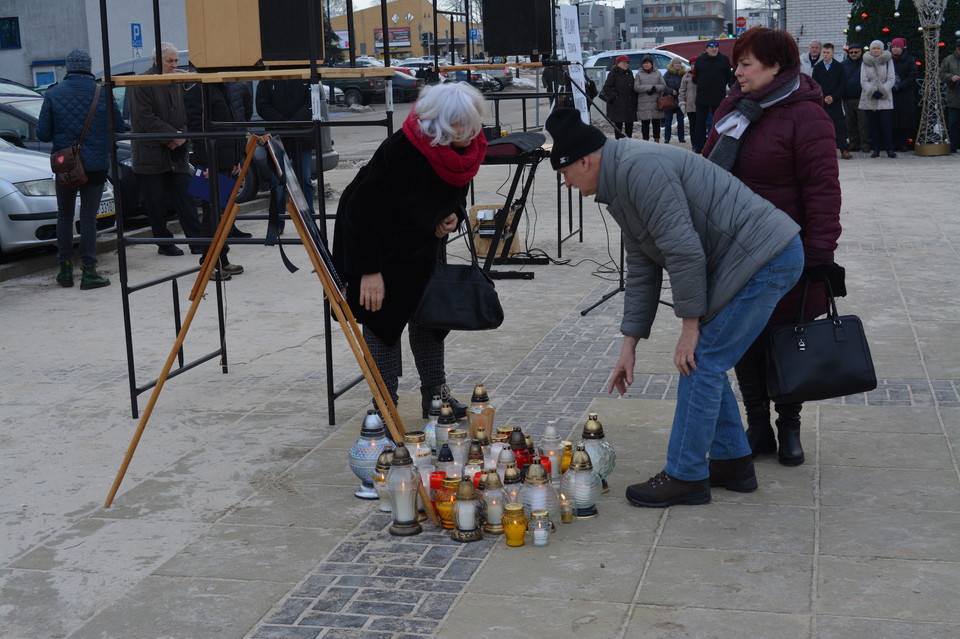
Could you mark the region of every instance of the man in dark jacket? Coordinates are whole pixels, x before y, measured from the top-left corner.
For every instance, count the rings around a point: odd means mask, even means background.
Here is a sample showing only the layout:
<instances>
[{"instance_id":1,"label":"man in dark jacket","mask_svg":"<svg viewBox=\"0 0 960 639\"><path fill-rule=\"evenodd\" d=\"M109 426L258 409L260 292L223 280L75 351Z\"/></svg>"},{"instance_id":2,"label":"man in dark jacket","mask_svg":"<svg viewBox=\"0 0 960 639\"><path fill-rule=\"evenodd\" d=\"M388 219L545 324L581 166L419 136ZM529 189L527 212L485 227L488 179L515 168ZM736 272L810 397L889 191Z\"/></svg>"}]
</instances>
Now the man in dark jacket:
<instances>
[{"instance_id":1,"label":"man in dark jacket","mask_svg":"<svg viewBox=\"0 0 960 639\"><path fill-rule=\"evenodd\" d=\"M649 337L661 293L664 270L669 277L674 312L683 321L673 360L680 374L677 401L664 470L647 481L627 487L626 499L637 506L665 507L677 504L702 504L711 501L711 485L745 493L758 488L750 448L727 374L763 329L779 299L799 278L804 261L798 226L789 217L711 161L671 146L656 146L627 139L609 140L597 129L582 122L576 109L556 109L544 124L553 138L550 162L570 186L606 205L621 230L627 257L621 351L610 378L609 391L624 394L634 381L635 351L640 339Z\"/></svg>"},{"instance_id":2,"label":"man in dark jacket","mask_svg":"<svg viewBox=\"0 0 960 639\"><path fill-rule=\"evenodd\" d=\"M819 84L824 94L823 105L824 109L832 120L836 134L837 146L840 150L842 159L851 159L851 155L848 150L847 135L844 119L842 98L846 81L845 72L841 64L834 60L834 47L832 43L824 43L821 50L821 60L813 68L812 78Z\"/></svg>"},{"instance_id":3,"label":"man in dark jacket","mask_svg":"<svg viewBox=\"0 0 960 639\"><path fill-rule=\"evenodd\" d=\"M96 272L96 219L108 175L109 139L107 110L112 103L102 87L88 129L82 134L92 106L97 84L91 72L91 57L84 49L74 49L66 58L67 74L63 81L53 86L45 93L36 131L37 138L42 141L52 141L54 150L70 147L83 135L80 157L89 180L77 189L65 189L56 184L57 207L57 258L61 268L56 280L63 287L73 286L73 272L72 268L75 208L78 193L80 197L80 238L79 249L82 272L81 289L85 290L109 285L110 281ZM125 125L114 103L114 122L118 132L125 132Z\"/></svg>"},{"instance_id":4,"label":"man in dark jacket","mask_svg":"<svg viewBox=\"0 0 960 639\"><path fill-rule=\"evenodd\" d=\"M730 61L725 55L719 52L719 43L715 40L710 40L706 46L706 53L697 57L693 80L697 88L696 98L697 116L691 142L694 152L700 153L706 140L708 131L708 121L725 96L727 88L735 80Z\"/></svg>"},{"instance_id":5,"label":"man in dark jacket","mask_svg":"<svg viewBox=\"0 0 960 639\"><path fill-rule=\"evenodd\" d=\"M256 92L256 109L262 119L269 122L297 121L304 122L310 121L312 117L310 89L308 81L299 79L288 80L264 80L258 84ZM313 136L299 137L283 136L282 140L286 153L291 159L305 197L309 205L311 214L314 212L314 190L312 184L312 170ZM285 205L285 193L279 194L281 211ZM279 187L275 179L271 186L272 193Z\"/></svg>"},{"instance_id":6,"label":"man in dark jacket","mask_svg":"<svg viewBox=\"0 0 960 639\"><path fill-rule=\"evenodd\" d=\"M213 139L194 139L192 160L196 171L203 171L203 175L210 180L212 197L212 185L217 173L235 179L240 167L241 145L239 138L220 137ZM206 131L203 115L203 91L206 86L206 99L208 103L209 122L235 122L240 120L235 114L229 89L224 83L218 83L203 85L195 83L186 91L186 106L190 131ZM231 247L225 243L221 252L217 269L210 275L226 280L245 271L241 265L230 263L227 256ZM201 198L201 206L203 213L201 221L205 237L214 237L216 227L211 202ZM210 170L215 148L216 168L214 172ZM200 260L202 264L208 248L205 244ZM237 229L233 227L231 231L231 237ZM225 195L220 193L221 199Z\"/></svg>"},{"instance_id":7,"label":"man in dark jacket","mask_svg":"<svg viewBox=\"0 0 960 639\"><path fill-rule=\"evenodd\" d=\"M855 151L870 151L870 140L866 113L858 108L862 91L860 79L862 60L862 46L857 43L848 44L847 57L842 63L846 78L843 101L845 124L849 141L849 149Z\"/></svg>"},{"instance_id":8,"label":"man in dark jacket","mask_svg":"<svg viewBox=\"0 0 960 639\"><path fill-rule=\"evenodd\" d=\"M204 237L194 199L187 192L191 178L187 139L179 136L188 130L183 87L181 83L172 82L163 84L133 85L129 90L131 127L134 133L167 134L166 139L134 140L132 144L132 168L138 179L154 238L165 239L173 237L166 224L166 202L171 199L186 237ZM176 72L179 58L177 47L169 43L161 43L160 63L155 53L152 66L144 74L157 74L161 64L164 75ZM183 251L174 244L163 244L158 247L159 255L174 256L183 255ZM191 245L192 252L202 252L203 246Z\"/></svg>"}]
</instances>

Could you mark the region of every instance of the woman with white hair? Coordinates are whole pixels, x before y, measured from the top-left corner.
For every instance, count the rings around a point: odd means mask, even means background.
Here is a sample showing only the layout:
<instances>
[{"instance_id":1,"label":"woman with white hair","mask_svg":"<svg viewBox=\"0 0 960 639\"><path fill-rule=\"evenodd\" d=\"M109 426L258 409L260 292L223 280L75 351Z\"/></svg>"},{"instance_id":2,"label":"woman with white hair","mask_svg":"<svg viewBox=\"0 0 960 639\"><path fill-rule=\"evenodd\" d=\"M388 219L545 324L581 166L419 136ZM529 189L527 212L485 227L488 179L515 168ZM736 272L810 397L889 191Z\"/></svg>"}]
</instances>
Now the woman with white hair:
<instances>
[{"instance_id":1,"label":"woman with white hair","mask_svg":"<svg viewBox=\"0 0 960 639\"><path fill-rule=\"evenodd\" d=\"M384 141L342 194L336 217L333 250L334 265L346 284L346 297L363 331L363 335L394 402L398 400L398 379L401 361L400 338L405 327L409 326L409 341L421 383L421 409L425 418L434 394L449 402L458 418L465 415L466 407L450 395L444 372L444 341L447 332L422 328L410 322L439 256L445 255L446 236L457 228L461 220L470 181L477 173L485 155L486 139L481 135L484 97L467 83L448 83L424 88L401 129Z\"/></svg>"}]
</instances>

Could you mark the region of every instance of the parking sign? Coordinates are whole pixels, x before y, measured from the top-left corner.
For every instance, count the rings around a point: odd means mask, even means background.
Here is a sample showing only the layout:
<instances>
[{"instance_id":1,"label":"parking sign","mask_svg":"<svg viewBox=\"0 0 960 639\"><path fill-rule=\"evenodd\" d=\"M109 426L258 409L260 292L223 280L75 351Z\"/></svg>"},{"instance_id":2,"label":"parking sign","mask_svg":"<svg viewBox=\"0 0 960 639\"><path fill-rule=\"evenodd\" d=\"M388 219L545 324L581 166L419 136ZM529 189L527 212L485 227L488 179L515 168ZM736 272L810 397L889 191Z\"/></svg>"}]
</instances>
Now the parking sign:
<instances>
[{"instance_id":1,"label":"parking sign","mask_svg":"<svg viewBox=\"0 0 960 639\"><path fill-rule=\"evenodd\" d=\"M131 32L132 48L142 48L143 44L142 39L142 31L140 23L131 23Z\"/></svg>"}]
</instances>

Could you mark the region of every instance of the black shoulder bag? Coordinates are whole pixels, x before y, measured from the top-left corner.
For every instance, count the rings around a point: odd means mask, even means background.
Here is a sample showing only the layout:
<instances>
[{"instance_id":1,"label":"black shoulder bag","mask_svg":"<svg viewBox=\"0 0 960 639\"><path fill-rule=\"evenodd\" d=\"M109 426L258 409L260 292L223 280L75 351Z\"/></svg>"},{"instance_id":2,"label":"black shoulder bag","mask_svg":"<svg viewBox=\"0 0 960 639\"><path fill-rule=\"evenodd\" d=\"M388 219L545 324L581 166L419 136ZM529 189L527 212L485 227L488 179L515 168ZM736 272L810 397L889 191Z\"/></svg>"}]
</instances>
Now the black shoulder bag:
<instances>
[{"instance_id":1,"label":"black shoulder bag","mask_svg":"<svg viewBox=\"0 0 960 639\"><path fill-rule=\"evenodd\" d=\"M789 403L819 400L844 396L874 390L878 385L870 352L860 319L854 315L839 316L829 278L824 283L829 308L827 318L806 322L802 321L809 282L804 286L804 295L797 321L793 324L774 327L769 331L767 350L767 383L768 395L774 402Z\"/></svg>"},{"instance_id":2,"label":"black shoulder bag","mask_svg":"<svg viewBox=\"0 0 960 639\"><path fill-rule=\"evenodd\" d=\"M446 264L438 261L418 306L409 321L425 328L463 331L496 329L504 322L504 314L493 281L479 266L470 228L464 232L472 261L467 264Z\"/></svg>"}]
</instances>

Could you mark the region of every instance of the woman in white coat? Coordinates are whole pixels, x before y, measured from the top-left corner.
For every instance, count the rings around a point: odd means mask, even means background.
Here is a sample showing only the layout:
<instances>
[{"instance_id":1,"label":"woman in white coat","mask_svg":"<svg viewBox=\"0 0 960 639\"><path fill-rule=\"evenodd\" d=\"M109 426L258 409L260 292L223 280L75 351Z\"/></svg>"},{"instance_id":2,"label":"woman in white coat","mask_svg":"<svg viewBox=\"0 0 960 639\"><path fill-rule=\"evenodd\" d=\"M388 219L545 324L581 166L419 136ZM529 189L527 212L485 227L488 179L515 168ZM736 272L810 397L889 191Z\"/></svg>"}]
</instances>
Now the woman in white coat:
<instances>
[{"instance_id":1,"label":"woman in white coat","mask_svg":"<svg viewBox=\"0 0 960 639\"><path fill-rule=\"evenodd\" d=\"M866 111L868 125L870 132L872 152L871 157L879 157L881 147L885 149L888 157L893 158L897 157L893 149L892 122L894 109L892 91L897 76L890 52L884 51L882 41L876 40L870 43L869 52L864 55L860 73L862 92L859 104L860 109Z\"/></svg>"}]
</instances>

